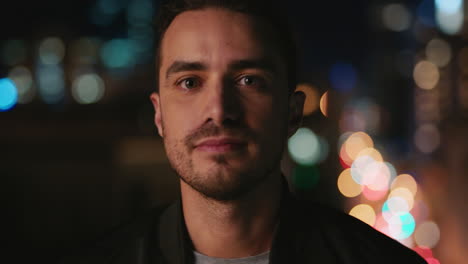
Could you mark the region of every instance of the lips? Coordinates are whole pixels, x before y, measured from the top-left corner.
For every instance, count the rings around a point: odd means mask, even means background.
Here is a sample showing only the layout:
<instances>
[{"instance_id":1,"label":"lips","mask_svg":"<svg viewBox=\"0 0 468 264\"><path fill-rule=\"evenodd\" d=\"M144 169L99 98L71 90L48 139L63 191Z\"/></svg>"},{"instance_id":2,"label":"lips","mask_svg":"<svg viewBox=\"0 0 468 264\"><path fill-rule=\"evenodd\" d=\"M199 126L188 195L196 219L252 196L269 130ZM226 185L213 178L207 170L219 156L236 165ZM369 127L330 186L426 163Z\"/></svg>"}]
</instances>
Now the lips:
<instances>
[{"instance_id":1,"label":"lips","mask_svg":"<svg viewBox=\"0 0 468 264\"><path fill-rule=\"evenodd\" d=\"M246 142L242 140L234 138L215 138L211 139L207 139L202 141L195 146L196 149L201 151L212 152L226 152L238 150L242 148L246 145Z\"/></svg>"}]
</instances>

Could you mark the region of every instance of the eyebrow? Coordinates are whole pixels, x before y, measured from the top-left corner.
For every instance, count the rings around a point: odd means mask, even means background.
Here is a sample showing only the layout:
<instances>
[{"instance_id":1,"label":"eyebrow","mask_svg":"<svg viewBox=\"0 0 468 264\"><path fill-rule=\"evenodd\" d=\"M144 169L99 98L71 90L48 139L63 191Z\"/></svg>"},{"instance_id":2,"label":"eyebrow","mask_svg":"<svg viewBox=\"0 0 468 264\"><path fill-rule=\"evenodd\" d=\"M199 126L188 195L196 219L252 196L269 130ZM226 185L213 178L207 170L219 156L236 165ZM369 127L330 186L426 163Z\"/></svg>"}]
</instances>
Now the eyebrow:
<instances>
[{"instance_id":1,"label":"eyebrow","mask_svg":"<svg viewBox=\"0 0 468 264\"><path fill-rule=\"evenodd\" d=\"M269 60L264 58L259 58L261 59L252 59L233 61L235 62L230 63L229 68L232 71L237 71L245 69L258 69L263 70L272 74L277 73L277 68L273 62Z\"/></svg>"},{"instance_id":2,"label":"eyebrow","mask_svg":"<svg viewBox=\"0 0 468 264\"><path fill-rule=\"evenodd\" d=\"M176 61L167 69L166 74L166 78L167 78L172 74L185 71L199 71L208 69L206 68L208 67L204 64L199 62Z\"/></svg>"},{"instance_id":3,"label":"eyebrow","mask_svg":"<svg viewBox=\"0 0 468 264\"><path fill-rule=\"evenodd\" d=\"M229 71L237 71L245 69L260 69L268 72L272 74L277 73L277 68L272 61L264 58L258 59L250 59L240 60L234 61L229 64ZM171 65L166 72L166 78L169 78L172 74L180 72L189 71L202 71L208 69L208 66L205 64L200 62L180 61L174 61Z\"/></svg>"}]
</instances>

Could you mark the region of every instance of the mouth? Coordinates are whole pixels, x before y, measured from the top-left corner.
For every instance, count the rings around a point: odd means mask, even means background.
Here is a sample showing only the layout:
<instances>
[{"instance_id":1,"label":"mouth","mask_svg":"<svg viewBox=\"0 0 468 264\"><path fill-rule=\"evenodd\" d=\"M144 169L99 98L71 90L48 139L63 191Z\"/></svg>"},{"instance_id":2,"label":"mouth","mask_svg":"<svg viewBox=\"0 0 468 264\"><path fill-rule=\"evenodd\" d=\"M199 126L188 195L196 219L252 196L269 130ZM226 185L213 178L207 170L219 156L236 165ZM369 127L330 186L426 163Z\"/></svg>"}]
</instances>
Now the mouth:
<instances>
[{"instance_id":1,"label":"mouth","mask_svg":"<svg viewBox=\"0 0 468 264\"><path fill-rule=\"evenodd\" d=\"M238 151L244 148L247 144L247 142L243 140L235 138L223 137L221 138L210 138L203 140L199 143L195 145L195 149L199 151L214 153L224 153L229 152Z\"/></svg>"}]
</instances>

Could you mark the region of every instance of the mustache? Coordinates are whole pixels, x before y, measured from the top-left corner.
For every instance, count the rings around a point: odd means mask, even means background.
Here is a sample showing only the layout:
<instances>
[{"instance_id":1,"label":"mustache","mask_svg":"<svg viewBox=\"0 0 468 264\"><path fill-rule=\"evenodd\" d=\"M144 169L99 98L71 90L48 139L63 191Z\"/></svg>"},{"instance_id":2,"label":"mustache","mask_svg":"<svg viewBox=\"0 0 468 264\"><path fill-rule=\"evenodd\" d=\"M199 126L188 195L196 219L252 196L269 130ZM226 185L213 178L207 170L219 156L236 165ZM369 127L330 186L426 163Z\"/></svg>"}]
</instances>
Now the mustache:
<instances>
[{"instance_id":1,"label":"mustache","mask_svg":"<svg viewBox=\"0 0 468 264\"><path fill-rule=\"evenodd\" d=\"M195 148L195 143L200 140L204 138L210 137L214 137L222 135L233 137L246 140L250 140L255 138L254 134L250 129L243 127L220 127L212 123L207 123L193 132L186 136L184 140L185 145L191 150L191 149Z\"/></svg>"}]
</instances>

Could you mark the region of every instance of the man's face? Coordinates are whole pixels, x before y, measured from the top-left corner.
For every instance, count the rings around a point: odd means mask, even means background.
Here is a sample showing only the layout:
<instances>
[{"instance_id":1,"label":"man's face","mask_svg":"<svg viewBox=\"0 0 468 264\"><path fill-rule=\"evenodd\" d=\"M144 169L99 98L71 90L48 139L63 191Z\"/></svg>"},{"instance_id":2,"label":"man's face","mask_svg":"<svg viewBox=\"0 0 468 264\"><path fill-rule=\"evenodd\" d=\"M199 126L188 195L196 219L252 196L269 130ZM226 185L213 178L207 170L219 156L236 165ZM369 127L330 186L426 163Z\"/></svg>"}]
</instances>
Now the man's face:
<instances>
[{"instance_id":1,"label":"man's face","mask_svg":"<svg viewBox=\"0 0 468 264\"><path fill-rule=\"evenodd\" d=\"M183 12L175 18L165 33L161 45L159 79L159 94L155 93L151 96L156 112L155 122L162 137L170 163L184 182L205 196L218 200L228 200L235 199L256 187L274 171L278 170L285 140L294 128L288 126L290 117L287 77L284 59L280 57L271 28L257 19L245 14L230 11L223 9L208 8L200 10Z\"/></svg>"}]
</instances>

